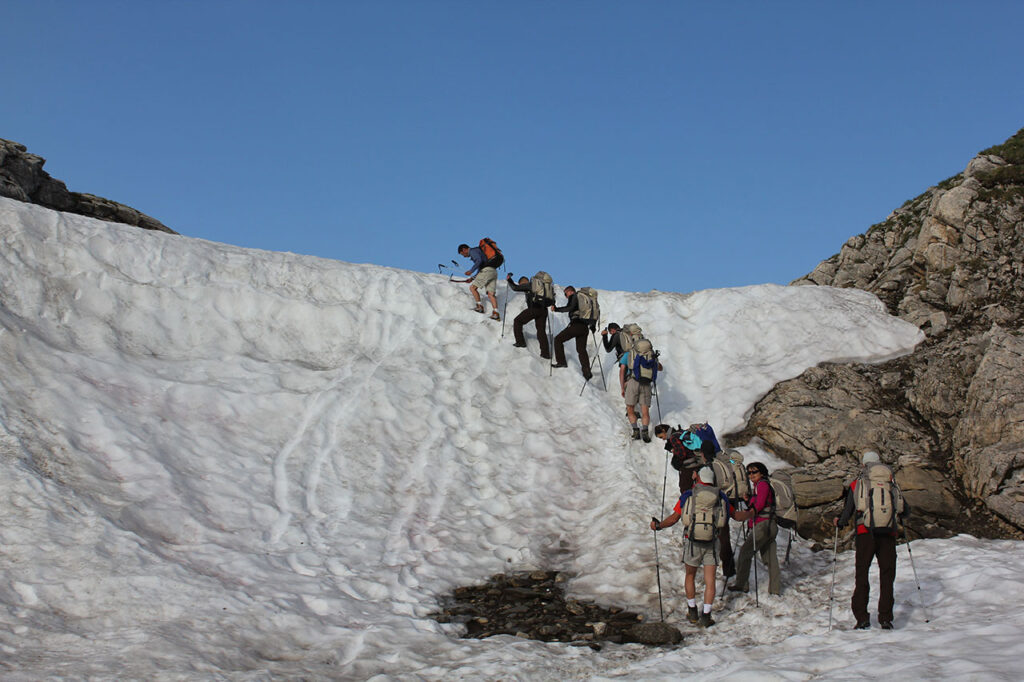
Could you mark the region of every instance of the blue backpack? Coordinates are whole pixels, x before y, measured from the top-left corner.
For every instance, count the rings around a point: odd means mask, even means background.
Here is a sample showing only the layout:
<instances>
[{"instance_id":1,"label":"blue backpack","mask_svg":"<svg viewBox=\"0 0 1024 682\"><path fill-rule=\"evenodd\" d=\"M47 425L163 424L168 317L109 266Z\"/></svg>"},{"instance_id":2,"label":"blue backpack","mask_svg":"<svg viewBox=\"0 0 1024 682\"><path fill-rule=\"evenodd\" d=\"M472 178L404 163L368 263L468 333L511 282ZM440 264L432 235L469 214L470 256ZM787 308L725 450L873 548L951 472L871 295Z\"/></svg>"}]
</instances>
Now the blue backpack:
<instances>
[{"instance_id":1,"label":"blue backpack","mask_svg":"<svg viewBox=\"0 0 1024 682\"><path fill-rule=\"evenodd\" d=\"M716 454L722 450L713 429L707 422L700 424L694 424L690 426L688 430L692 433L696 434L702 441L710 441L714 447L714 451Z\"/></svg>"},{"instance_id":2,"label":"blue backpack","mask_svg":"<svg viewBox=\"0 0 1024 682\"><path fill-rule=\"evenodd\" d=\"M658 356L653 349L652 344L646 339L639 339L635 344L630 354L632 377L642 384L648 384L656 382L658 371Z\"/></svg>"}]
</instances>

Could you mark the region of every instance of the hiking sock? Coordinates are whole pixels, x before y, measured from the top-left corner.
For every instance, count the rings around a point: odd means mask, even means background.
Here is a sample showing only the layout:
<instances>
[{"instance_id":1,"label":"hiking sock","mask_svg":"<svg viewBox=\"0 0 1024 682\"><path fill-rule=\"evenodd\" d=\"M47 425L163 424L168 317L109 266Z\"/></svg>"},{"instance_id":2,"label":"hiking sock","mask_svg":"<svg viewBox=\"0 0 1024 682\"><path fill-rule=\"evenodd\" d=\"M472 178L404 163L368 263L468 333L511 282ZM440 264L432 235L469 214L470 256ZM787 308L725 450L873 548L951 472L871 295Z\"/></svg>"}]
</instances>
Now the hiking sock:
<instances>
[{"instance_id":1,"label":"hiking sock","mask_svg":"<svg viewBox=\"0 0 1024 682\"><path fill-rule=\"evenodd\" d=\"M706 614L710 614L712 610L712 604L704 603L702 612Z\"/></svg>"}]
</instances>

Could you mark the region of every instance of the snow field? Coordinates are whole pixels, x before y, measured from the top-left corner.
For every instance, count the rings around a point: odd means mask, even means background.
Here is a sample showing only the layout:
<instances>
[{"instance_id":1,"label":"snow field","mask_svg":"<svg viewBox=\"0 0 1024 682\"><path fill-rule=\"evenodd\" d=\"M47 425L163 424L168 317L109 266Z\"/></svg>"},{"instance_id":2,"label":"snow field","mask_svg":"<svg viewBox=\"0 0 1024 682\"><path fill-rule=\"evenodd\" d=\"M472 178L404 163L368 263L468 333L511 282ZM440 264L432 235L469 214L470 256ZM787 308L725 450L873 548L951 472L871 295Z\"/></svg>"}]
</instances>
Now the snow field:
<instances>
[{"instance_id":1,"label":"snow field","mask_svg":"<svg viewBox=\"0 0 1024 682\"><path fill-rule=\"evenodd\" d=\"M270 676L560 679L671 676L767 670L783 679L856 675L862 657L898 673L904 664L870 649L881 635L918 655L918 667L947 658L937 676L1006 676L1015 647L1007 639L1018 627L1020 545L963 539L914 543L931 622L966 622L967 634L925 627L902 549L897 585L897 632L826 633L831 554L796 543L781 598L732 595L716 629L690 636L678 651L613 646L601 652L506 638L484 641L458 640L458 628L429 619L441 594L504 570L551 569L569 572L572 595L658 614L653 545L646 522L661 509L666 457L660 443L629 441L610 357L600 351L610 389L602 390L599 371L584 392L573 349L567 348L570 367L550 374L527 327L528 350L512 348L511 319L523 306L521 295L508 300L506 328L471 311L467 288L436 275L249 250L119 226L0 199L0 467L0 669L9 680L59 676L266 679ZM851 290L763 286L685 294L600 292L605 320L640 323L663 355L658 405L666 422L710 421L721 434L740 426L756 400L773 385L821 361L886 359L909 351L921 339L919 330L887 315L873 296ZM679 622L683 609L679 533L658 535L666 617ZM846 627L852 575L852 554L839 559L835 621ZM947 551L965 554L956 566L941 563ZM674 472L670 471L665 506L673 504Z\"/></svg>"}]
</instances>

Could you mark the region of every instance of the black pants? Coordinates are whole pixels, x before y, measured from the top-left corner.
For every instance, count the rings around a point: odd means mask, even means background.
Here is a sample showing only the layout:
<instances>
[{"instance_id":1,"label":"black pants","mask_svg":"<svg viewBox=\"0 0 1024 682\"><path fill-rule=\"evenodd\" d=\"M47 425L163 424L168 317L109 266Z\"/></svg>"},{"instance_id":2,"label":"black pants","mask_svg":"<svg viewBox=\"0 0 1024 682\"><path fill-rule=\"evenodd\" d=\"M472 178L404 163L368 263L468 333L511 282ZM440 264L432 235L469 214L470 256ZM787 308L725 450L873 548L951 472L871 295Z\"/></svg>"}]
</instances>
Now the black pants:
<instances>
[{"instance_id":1,"label":"black pants","mask_svg":"<svg viewBox=\"0 0 1024 682\"><path fill-rule=\"evenodd\" d=\"M869 570L873 559L877 557L879 576L878 623L891 623L893 619L894 593L894 582L896 571L896 537L890 533L876 534L869 532L855 536L855 588L851 601L851 606L857 622L861 623L869 620L868 606L870 593Z\"/></svg>"},{"instance_id":2,"label":"black pants","mask_svg":"<svg viewBox=\"0 0 1024 682\"><path fill-rule=\"evenodd\" d=\"M735 560L731 543L730 526L728 521L725 526L719 530L720 546L720 561L723 575L726 579L736 574Z\"/></svg>"},{"instance_id":3,"label":"black pants","mask_svg":"<svg viewBox=\"0 0 1024 682\"><path fill-rule=\"evenodd\" d=\"M550 354L547 333L547 320L548 312L546 308L532 308L528 307L514 318L513 329L515 340L517 344L525 345L525 339L523 331L524 326L531 320L535 320L537 336L540 348L540 356L545 359L550 359Z\"/></svg>"},{"instance_id":4,"label":"black pants","mask_svg":"<svg viewBox=\"0 0 1024 682\"><path fill-rule=\"evenodd\" d=\"M567 327L554 338L556 364L566 364L564 347L564 343L570 339L575 338L576 346L584 377L588 379L591 377L590 361L587 349L589 331L589 323L576 320L572 320Z\"/></svg>"}]
</instances>

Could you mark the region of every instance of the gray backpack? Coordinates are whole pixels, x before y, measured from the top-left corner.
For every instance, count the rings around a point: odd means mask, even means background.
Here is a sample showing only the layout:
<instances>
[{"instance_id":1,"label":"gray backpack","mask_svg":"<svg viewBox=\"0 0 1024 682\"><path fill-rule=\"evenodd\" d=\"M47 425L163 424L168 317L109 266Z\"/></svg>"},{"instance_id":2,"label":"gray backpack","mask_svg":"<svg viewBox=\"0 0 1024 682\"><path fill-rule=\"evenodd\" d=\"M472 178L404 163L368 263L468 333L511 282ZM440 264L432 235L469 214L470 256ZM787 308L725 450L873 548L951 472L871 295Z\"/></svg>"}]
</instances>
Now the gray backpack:
<instances>
[{"instance_id":1,"label":"gray backpack","mask_svg":"<svg viewBox=\"0 0 1024 682\"><path fill-rule=\"evenodd\" d=\"M855 487L855 502L859 523L871 530L895 530L897 517L904 512L904 502L902 494L894 482L892 471L886 464L874 463L865 467Z\"/></svg>"},{"instance_id":2,"label":"gray backpack","mask_svg":"<svg viewBox=\"0 0 1024 682\"><path fill-rule=\"evenodd\" d=\"M543 271L539 271L530 279L531 292L535 298L549 302L553 302L555 297L552 277L547 273Z\"/></svg>"},{"instance_id":3,"label":"gray backpack","mask_svg":"<svg viewBox=\"0 0 1024 682\"><path fill-rule=\"evenodd\" d=\"M681 510L681 519L688 538L693 541L700 542L710 542L717 538L719 530L727 523L726 511L723 506L718 487L702 485L695 485L690 496L688 497Z\"/></svg>"},{"instance_id":4,"label":"gray backpack","mask_svg":"<svg viewBox=\"0 0 1024 682\"><path fill-rule=\"evenodd\" d=\"M641 327L635 323L630 323L623 326L619 332L619 346L624 353L628 353L633 350L636 342L644 338Z\"/></svg>"},{"instance_id":5,"label":"gray backpack","mask_svg":"<svg viewBox=\"0 0 1024 682\"><path fill-rule=\"evenodd\" d=\"M713 470L715 477L715 483L721 490L734 504L738 499L736 492L737 488L735 478L731 464L724 452L720 452L710 464Z\"/></svg>"},{"instance_id":6,"label":"gray backpack","mask_svg":"<svg viewBox=\"0 0 1024 682\"><path fill-rule=\"evenodd\" d=\"M788 471L777 471L769 479L773 494L774 514L777 525L782 528L792 529L797 527L798 515L791 475Z\"/></svg>"},{"instance_id":7,"label":"gray backpack","mask_svg":"<svg viewBox=\"0 0 1024 682\"><path fill-rule=\"evenodd\" d=\"M579 314L578 319L585 321L596 321L600 319L600 310L597 291L591 287L582 287L576 292L579 309Z\"/></svg>"},{"instance_id":8,"label":"gray backpack","mask_svg":"<svg viewBox=\"0 0 1024 682\"><path fill-rule=\"evenodd\" d=\"M726 449L717 454L712 465L716 475L716 481L731 501L737 502L752 493L742 454L732 449ZM723 480L719 480L719 467L727 469L729 473L721 475ZM728 479L728 487L723 481Z\"/></svg>"}]
</instances>

